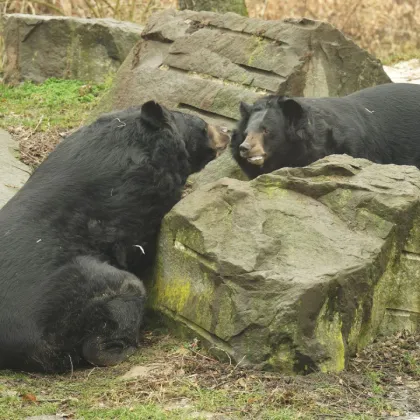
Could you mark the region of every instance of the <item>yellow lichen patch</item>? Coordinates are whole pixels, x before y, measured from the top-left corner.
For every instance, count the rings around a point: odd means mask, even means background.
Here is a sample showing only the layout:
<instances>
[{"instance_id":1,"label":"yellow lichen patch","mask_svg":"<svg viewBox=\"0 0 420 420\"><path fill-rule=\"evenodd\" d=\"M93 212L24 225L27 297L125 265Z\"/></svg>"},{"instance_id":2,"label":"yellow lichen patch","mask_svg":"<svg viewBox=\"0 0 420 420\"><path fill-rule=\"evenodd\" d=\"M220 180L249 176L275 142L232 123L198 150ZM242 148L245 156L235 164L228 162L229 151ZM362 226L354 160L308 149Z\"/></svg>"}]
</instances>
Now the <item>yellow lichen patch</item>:
<instances>
[{"instance_id":1,"label":"yellow lichen patch","mask_svg":"<svg viewBox=\"0 0 420 420\"><path fill-rule=\"evenodd\" d=\"M327 204L330 209L338 213L342 211L341 209L345 209L350 201L353 197L353 193L351 190L341 189L337 189L332 192L324 196L321 201L326 204ZM324 177L326 178L325 182L332 181L331 177ZM318 180L322 177L317 177Z\"/></svg>"},{"instance_id":2,"label":"yellow lichen patch","mask_svg":"<svg viewBox=\"0 0 420 420\"><path fill-rule=\"evenodd\" d=\"M381 238L385 239L389 235L393 228L394 224L382 218L363 208L357 210L356 215L356 219L359 225L362 229L366 229L371 231Z\"/></svg>"},{"instance_id":3,"label":"yellow lichen patch","mask_svg":"<svg viewBox=\"0 0 420 420\"><path fill-rule=\"evenodd\" d=\"M289 344L284 344L279 346L275 354L270 357L267 362L269 366L271 366L274 370L282 372L284 374L288 374L290 375L294 373L294 369L295 355L291 349Z\"/></svg>"},{"instance_id":4,"label":"yellow lichen patch","mask_svg":"<svg viewBox=\"0 0 420 420\"><path fill-rule=\"evenodd\" d=\"M219 298L219 305L218 318L214 333L221 338L226 339L234 334L234 329L235 327L233 319L234 310L231 299L226 290Z\"/></svg>"},{"instance_id":5,"label":"yellow lichen patch","mask_svg":"<svg viewBox=\"0 0 420 420\"><path fill-rule=\"evenodd\" d=\"M255 183L255 188L256 190L265 194L271 199L276 198L281 198L289 194L286 183L285 184L281 178L266 178L257 180L259 181Z\"/></svg>"},{"instance_id":6,"label":"yellow lichen patch","mask_svg":"<svg viewBox=\"0 0 420 420\"><path fill-rule=\"evenodd\" d=\"M413 226L410 232L405 248L406 251L417 254L420 254L420 214L418 215L417 215L413 222Z\"/></svg>"},{"instance_id":7,"label":"yellow lichen patch","mask_svg":"<svg viewBox=\"0 0 420 420\"><path fill-rule=\"evenodd\" d=\"M270 185L264 185L263 188L259 188L259 191L264 193L271 199L276 198L280 198L285 196L289 193L286 189L282 189L276 186Z\"/></svg>"},{"instance_id":8,"label":"yellow lichen patch","mask_svg":"<svg viewBox=\"0 0 420 420\"><path fill-rule=\"evenodd\" d=\"M214 296L214 284L209 277L209 273L215 271L216 264L200 254L185 246L179 241L175 240L173 245L166 242L165 247L171 247L171 255L166 252L162 252L158 258L157 263L157 268L154 274L154 283L150 295L151 306L155 308L165 308L184 317L193 319L196 324L206 329L210 329L212 324L212 308Z\"/></svg>"},{"instance_id":9,"label":"yellow lichen patch","mask_svg":"<svg viewBox=\"0 0 420 420\"><path fill-rule=\"evenodd\" d=\"M254 36L253 38L255 41L255 47L253 51L251 53L248 60L248 65L251 66L253 65L256 59L262 56L264 56L265 48L267 44L262 37Z\"/></svg>"},{"instance_id":10,"label":"yellow lichen patch","mask_svg":"<svg viewBox=\"0 0 420 420\"><path fill-rule=\"evenodd\" d=\"M412 252L401 255L397 272L393 275L393 283L390 289L392 291L386 304L385 314L380 326L380 333L389 335L399 331L405 330L413 332L417 331L420 317L420 284L418 280L420 277L420 256Z\"/></svg>"},{"instance_id":11,"label":"yellow lichen patch","mask_svg":"<svg viewBox=\"0 0 420 420\"><path fill-rule=\"evenodd\" d=\"M189 248L189 250L195 253L203 253L205 252L202 235L194 226L189 226L186 228L178 229L176 233L175 239L178 246L182 245L185 249Z\"/></svg>"},{"instance_id":12,"label":"yellow lichen patch","mask_svg":"<svg viewBox=\"0 0 420 420\"><path fill-rule=\"evenodd\" d=\"M156 299L159 301L159 305L162 305L173 311L178 312L178 313L182 312L190 296L191 288L190 282L186 279L172 278L170 282L164 281L157 279L155 286Z\"/></svg>"},{"instance_id":13,"label":"yellow lichen patch","mask_svg":"<svg viewBox=\"0 0 420 420\"><path fill-rule=\"evenodd\" d=\"M188 316L193 319L196 324L213 333L212 328L213 307L214 293L214 283L209 278L207 272L202 272L202 277L195 276L192 285L191 295L194 300L191 307L187 309L191 315Z\"/></svg>"},{"instance_id":14,"label":"yellow lichen patch","mask_svg":"<svg viewBox=\"0 0 420 420\"><path fill-rule=\"evenodd\" d=\"M358 350L359 338L361 333L363 316L363 305L361 302L356 310L355 310L351 327L347 340L349 352L353 354Z\"/></svg>"},{"instance_id":15,"label":"yellow lichen patch","mask_svg":"<svg viewBox=\"0 0 420 420\"><path fill-rule=\"evenodd\" d=\"M323 372L338 372L344 370L345 366L345 347L341 329L342 327L342 321L339 313L337 312L332 315L327 314L328 300L323 306L318 316L317 323L315 330L315 335L319 343L323 345L325 351L329 357L328 359L320 363L320 370Z\"/></svg>"},{"instance_id":16,"label":"yellow lichen patch","mask_svg":"<svg viewBox=\"0 0 420 420\"><path fill-rule=\"evenodd\" d=\"M387 257L388 262L383 274L374 286L371 312L368 317L369 323L361 327L361 332L358 341L358 349L361 349L371 343L378 332L384 319L384 313L389 302L396 297L397 288L397 284L394 268L396 252L396 247L394 243Z\"/></svg>"}]
</instances>

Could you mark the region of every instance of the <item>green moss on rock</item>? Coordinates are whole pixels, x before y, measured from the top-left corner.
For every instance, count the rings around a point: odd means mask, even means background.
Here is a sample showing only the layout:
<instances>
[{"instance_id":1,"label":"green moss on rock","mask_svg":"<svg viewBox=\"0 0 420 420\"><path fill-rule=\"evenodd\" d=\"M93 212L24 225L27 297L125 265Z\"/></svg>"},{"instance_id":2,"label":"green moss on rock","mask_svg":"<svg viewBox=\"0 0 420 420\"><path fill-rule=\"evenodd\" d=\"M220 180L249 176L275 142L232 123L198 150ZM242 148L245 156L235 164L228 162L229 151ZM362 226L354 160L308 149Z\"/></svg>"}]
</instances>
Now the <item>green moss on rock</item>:
<instances>
[{"instance_id":1,"label":"green moss on rock","mask_svg":"<svg viewBox=\"0 0 420 420\"><path fill-rule=\"evenodd\" d=\"M315 332L315 336L318 342L322 345L327 356L319 365L319 369L323 372L339 372L345 368L345 348L342 330L342 322L340 314L336 312L332 314L327 311L329 302L327 301L323 306L317 318Z\"/></svg>"},{"instance_id":2,"label":"green moss on rock","mask_svg":"<svg viewBox=\"0 0 420 420\"><path fill-rule=\"evenodd\" d=\"M304 168L289 168L262 176L250 182L226 178L199 186L178 204L165 219L160 240L158 266L155 282L155 308L166 312L200 337L211 347L224 348L216 354L227 354L235 361L290 373L313 371L336 372L344 369L350 356L371 342L378 334L394 332L396 328L408 327L413 330L420 326L420 257L404 251L409 236L415 236L411 225L416 218L414 197L420 197L412 178L405 180L406 167L397 168L402 173L389 177L390 168L345 156L330 156Z\"/></svg>"}]
</instances>

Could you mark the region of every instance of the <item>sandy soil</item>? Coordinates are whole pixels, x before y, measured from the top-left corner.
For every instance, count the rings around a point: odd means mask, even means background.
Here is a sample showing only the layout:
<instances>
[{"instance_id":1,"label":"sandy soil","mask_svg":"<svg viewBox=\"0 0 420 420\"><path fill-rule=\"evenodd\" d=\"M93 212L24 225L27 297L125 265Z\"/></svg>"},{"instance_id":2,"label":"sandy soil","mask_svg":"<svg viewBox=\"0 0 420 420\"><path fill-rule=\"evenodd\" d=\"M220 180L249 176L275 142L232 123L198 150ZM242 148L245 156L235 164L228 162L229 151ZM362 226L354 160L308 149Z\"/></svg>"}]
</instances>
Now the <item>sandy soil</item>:
<instances>
[{"instance_id":1,"label":"sandy soil","mask_svg":"<svg viewBox=\"0 0 420 420\"><path fill-rule=\"evenodd\" d=\"M394 83L407 82L409 83L420 84L420 59L410 59L412 60L404 61L400 62L392 66L384 66L385 71Z\"/></svg>"}]
</instances>

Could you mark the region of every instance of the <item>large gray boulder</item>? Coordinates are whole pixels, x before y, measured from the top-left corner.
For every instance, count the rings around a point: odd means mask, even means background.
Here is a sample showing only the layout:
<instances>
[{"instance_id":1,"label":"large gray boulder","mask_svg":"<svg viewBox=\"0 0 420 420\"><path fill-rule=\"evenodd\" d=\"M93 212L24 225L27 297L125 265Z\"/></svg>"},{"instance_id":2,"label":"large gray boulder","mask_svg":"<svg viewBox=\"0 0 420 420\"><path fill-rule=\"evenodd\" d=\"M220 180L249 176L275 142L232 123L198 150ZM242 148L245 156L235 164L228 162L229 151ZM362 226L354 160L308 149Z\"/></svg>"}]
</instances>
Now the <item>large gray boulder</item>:
<instances>
[{"instance_id":1,"label":"large gray boulder","mask_svg":"<svg viewBox=\"0 0 420 420\"><path fill-rule=\"evenodd\" d=\"M200 338L214 352L228 356L235 362L289 372L342 370L350 356L370 342L379 334L389 334L404 328L412 331L420 329L420 173L416 167L377 164L343 155L332 155L303 168L285 168L247 182L227 178L201 186L186 197L165 217L159 243L158 258L150 284L153 307L190 334Z\"/></svg>"},{"instance_id":2,"label":"large gray boulder","mask_svg":"<svg viewBox=\"0 0 420 420\"><path fill-rule=\"evenodd\" d=\"M8 83L15 83L26 80L41 82L50 77L76 79L89 82L100 83L104 82L108 76L116 72L134 45L139 39L143 27L134 23L117 21L112 19L90 19L54 16L48 16L17 14L4 15L3 22L3 32L5 48L4 81Z\"/></svg>"},{"instance_id":3,"label":"large gray boulder","mask_svg":"<svg viewBox=\"0 0 420 420\"><path fill-rule=\"evenodd\" d=\"M118 72L111 92L101 103L97 112L119 109L153 99L160 101L169 107L198 113L210 121L231 127L239 117L239 104L240 100L252 102L262 94L269 93L310 96L341 96L369 86L390 82L379 61L360 48L330 24L306 19L292 19L281 21L266 21L247 18L233 13L219 14L209 12L177 11L169 9L151 16L142 34L142 39L130 53Z\"/></svg>"}]
</instances>

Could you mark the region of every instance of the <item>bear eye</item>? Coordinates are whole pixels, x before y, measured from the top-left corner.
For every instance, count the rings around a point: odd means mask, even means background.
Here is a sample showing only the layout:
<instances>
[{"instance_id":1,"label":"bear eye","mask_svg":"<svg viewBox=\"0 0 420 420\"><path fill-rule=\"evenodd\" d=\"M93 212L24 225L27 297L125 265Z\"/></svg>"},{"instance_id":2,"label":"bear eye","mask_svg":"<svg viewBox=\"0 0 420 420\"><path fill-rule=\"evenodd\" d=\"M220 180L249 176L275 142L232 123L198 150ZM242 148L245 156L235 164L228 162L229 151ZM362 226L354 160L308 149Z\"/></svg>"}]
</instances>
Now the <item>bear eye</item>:
<instances>
[{"instance_id":1,"label":"bear eye","mask_svg":"<svg viewBox=\"0 0 420 420\"><path fill-rule=\"evenodd\" d=\"M262 131L263 131L263 134L269 134L269 131L265 126Z\"/></svg>"}]
</instances>

